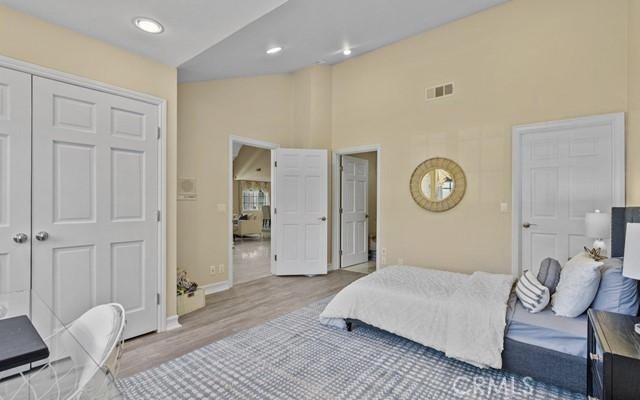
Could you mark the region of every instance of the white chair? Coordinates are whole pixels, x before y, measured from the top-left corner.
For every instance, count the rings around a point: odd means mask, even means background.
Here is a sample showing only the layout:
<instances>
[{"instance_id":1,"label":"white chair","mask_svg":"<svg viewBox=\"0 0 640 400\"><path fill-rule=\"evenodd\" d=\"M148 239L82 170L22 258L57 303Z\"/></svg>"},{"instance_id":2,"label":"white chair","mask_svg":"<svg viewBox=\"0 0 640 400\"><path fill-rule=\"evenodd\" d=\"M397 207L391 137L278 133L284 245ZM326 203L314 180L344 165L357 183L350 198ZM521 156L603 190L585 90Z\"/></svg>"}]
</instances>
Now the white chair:
<instances>
[{"instance_id":1,"label":"white chair","mask_svg":"<svg viewBox=\"0 0 640 400\"><path fill-rule=\"evenodd\" d=\"M120 304L111 303L94 307L86 312L70 324L66 329L59 332L61 342L65 344L64 349L68 351L76 372L76 390L68 399L73 399L82 395L83 398L91 398L90 392L101 390L101 386L107 384L106 380L115 378L122 350L123 336L125 325L125 310Z\"/></svg>"}]
</instances>

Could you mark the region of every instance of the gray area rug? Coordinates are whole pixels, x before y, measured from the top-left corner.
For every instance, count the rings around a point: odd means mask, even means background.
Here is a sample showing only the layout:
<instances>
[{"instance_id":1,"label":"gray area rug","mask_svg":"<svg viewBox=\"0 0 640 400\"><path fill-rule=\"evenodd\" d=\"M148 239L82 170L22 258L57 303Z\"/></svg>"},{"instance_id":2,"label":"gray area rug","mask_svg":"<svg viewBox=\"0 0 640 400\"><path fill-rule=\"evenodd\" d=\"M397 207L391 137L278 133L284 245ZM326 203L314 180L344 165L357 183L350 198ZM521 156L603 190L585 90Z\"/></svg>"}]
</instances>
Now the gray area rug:
<instances>
[{"instance_id":1,"label":"gray area rug","mask_svg":"<svg viewBox=\"0 0 640 400\"><path fill-rule=\"evenodd\" d=\"M157 367L117 382L127 399L310 399L327 400L350 399L559 399L584 399L582 395L498 370L476 368L468 364L445 357L442 353L375 328L359 325L351 332L323 326L318 323L318 316L330 299L325 299L262 325L223 339Z\"/></svg>"}]
</instances>

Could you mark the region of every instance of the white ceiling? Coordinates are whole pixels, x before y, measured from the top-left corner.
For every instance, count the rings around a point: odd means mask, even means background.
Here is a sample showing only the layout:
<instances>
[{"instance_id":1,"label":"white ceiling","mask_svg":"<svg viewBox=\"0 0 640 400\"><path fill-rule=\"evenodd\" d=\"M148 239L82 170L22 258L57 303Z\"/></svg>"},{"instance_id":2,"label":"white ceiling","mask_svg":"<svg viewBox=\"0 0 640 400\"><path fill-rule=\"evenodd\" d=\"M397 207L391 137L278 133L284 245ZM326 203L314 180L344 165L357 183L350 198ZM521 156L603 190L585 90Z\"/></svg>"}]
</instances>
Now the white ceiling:
<instances>
[{"instance_id":1,"label":"white ceiling","mask_svg":"<svg viewBox=\"0 0 640 400\"><path fill-rule=\"evenodd\" d=\"M347 59L341 52L345 45L353 49L352 57L486 9L509 0L0 0L2 4L170 65L179 67L178 75L181 82L290 72L319 62L333 64ZM159 35L147 34L134 27L132 20L139 16L150 17L162 23L166 31ZM280 54L268 56L265 49L277 45L285 48Z\"/></svg>"},{"instance_id":2,"label":"white ceiling","mask_svg":"<svg viewBox=\"0 0 640 400\"><path fill-rule=\"evenodd\" d=\"M217 43L283 3L287 0L0 0L1 4L73 30L99 39L128 50L160 61L171 66L177 66ZM159 35L148 34L137 29L131 21L138 16L150 17L162 23L166 31Z\"/></svg>"},{"instance_id":3,"label":"white ceiling","mask_svg":"<svg viewBox=\"0 0 640 400\"><path fill-rule=\"evenodd\" d=\"M345 46L353 47L352 57L502 3L507 0L289 0L284 4L180 66L179 77L180 82L290 72L311 65L321 60L332 65L344 60L341 50ZM274 44L285 48L280 54L272 56L266 55L265 50Z\"/></svg>"}]
</instances>

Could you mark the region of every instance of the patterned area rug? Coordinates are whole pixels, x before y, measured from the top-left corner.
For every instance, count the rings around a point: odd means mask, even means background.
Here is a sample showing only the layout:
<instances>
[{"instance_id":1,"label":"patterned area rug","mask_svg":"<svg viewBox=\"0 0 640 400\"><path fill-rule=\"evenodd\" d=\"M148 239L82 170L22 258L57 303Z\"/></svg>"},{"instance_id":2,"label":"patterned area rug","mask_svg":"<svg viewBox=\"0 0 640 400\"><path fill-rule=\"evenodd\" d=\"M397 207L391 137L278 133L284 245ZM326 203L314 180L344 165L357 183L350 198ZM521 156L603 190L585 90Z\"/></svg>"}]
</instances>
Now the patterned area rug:
<instances>
[{"instance_id":1,"label":"patterned area rug","mask_svg":"<svg viewBox=\"0 0 640 400\"><path fill-rule=\"evenodd\" d=\"M372 327L360 325L350 332L319 325L318 316L330 299L325 299L262 325L223 339L157 367L119 381L118 385L128 399L309 399L326 400L349 399L526 399L530 400L569 399L584 399L582 395L498 370L485 370L445 357L442 353Z\"/></svg>"}]
</instances>

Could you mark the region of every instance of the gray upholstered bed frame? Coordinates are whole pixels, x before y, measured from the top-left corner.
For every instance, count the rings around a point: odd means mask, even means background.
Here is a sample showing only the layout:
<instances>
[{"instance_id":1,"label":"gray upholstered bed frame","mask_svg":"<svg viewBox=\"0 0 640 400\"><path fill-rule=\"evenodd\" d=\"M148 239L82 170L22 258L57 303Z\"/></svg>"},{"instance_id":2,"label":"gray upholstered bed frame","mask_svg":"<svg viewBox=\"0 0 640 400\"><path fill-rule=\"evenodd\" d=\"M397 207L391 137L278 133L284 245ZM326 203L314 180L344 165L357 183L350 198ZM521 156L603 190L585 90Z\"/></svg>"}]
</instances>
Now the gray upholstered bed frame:
<instances>
[{"instance_id":1,"label":"gray upholstered bed frame","mask_svg":"<svg viewBox=\"0 0 640 400\"><path fill-rule=\"evenodd\" d=\"M581 393L586 393L587 359L515 341L505 338L504 348L502 356L503 360L503 369L522 375L527 376ZM640 223L640 207L613 207L612 212L611 247L611 257L624 257L626 226L628 222Z\"/></svg>"}]
</instances>

